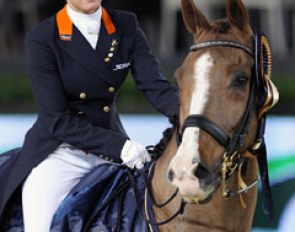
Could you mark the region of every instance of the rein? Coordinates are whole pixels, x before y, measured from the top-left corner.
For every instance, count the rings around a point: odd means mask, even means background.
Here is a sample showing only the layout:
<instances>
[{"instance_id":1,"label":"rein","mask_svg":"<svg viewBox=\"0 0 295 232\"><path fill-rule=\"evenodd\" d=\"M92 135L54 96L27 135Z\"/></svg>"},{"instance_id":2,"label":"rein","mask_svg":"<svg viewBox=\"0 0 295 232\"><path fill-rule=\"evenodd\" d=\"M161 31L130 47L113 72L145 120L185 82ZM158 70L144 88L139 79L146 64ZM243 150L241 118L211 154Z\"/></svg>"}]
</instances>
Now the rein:
<instances>
[{"instance_id":1,"label":"rein","mask_svg":"<svg viewBox=\"0 0 295 232\"><path fill-rule=\"evenodd\" d=\"M137 186L136 185L136 180L138 177L142 177L145 183L146 188L145 195L145 202L148 197L151 201L151 204L157 208L161 208L169 204L176 197L178 193L178 188L164 201L160 203L157 202L154 196L151 185L151 179L145 172L145 170L137 170L134 172L127 168L126 168L128 179L120 184L109 197L104 204L102 204L98 210L92 213L92 214L85 223L82 231L85 232L89 231L91 224L99 214L104 208L118 197L118 215L116 225L114 232L119 232L122 230L120 228L121 224L123 197L124 192L130 185L133 189L134 195L136 203L138 208L138 212L141 219L150 225L157 226L164 225L173 220L179 215L182 215L185 209L186 203L183 201L181 201L179 207L173 215L162 221L158 222L154 220L150 219L150 216L147 210L147 205L145 205L144 211L142 207L141 197ZM173 126L174 127L166 129L163 133L163 137L158 144L154 146L145 147L150 154L154 161L162 154L167 144L171 139L173 133L177 127L178 123L178 117L174 116L168 119ZM154 167L155 161L151 166L150 171Z\"/></svg>"},{"instance_id":2,"label":"rein","mask_svg":"<svg viewBox=\"0 0 295 232\"><path fill-rule=\"evenodd\" d=\"M151 220L145 203L145 210L146 212L144 214L141 205L139 201L140 197L139 192L137 188L133 178L132 179L132 174L129 170L128 174L130 178L132 186L134 191L135 197L137 203L138 209L139 214L143 221L144 221L151 225L155 226L159 226L164 225L173 220L179 215L182 215L184 211L186 204L187 203L182 200L177 211L165 220L158 222ZM145 201L147 201L148 196L149 197L152 203L152 205L158 208L162 208L162 207L167 205L168 204L176 197L178 193L178 189L175 190L169 198L162 203L157 203L153 194L151 187L151 182L144 172L145 171L142 171L138 170L142 177L143 175L146 186L146 192L145 197L146 197Z\"/></svg>"}]
</instances>

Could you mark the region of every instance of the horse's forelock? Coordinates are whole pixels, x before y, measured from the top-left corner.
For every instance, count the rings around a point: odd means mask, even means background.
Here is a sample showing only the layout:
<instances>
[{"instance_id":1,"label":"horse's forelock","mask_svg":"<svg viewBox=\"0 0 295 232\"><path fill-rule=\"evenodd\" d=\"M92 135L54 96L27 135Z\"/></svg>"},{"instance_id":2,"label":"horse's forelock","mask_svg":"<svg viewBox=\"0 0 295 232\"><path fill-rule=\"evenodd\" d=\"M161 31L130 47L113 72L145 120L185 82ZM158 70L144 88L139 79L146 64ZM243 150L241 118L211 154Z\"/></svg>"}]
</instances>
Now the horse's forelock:
<instances>
[{"instance_id":1,"label":"horse's forelock","mask_svg":"<svg viewBox=\"0 0 295 232\"><path fill-rule=\"evenodd\" d=\"M225 18L226 19L219 19L212 22L209 28L205 29L197 36L195 36L195 42L199 42L215 40L223 40L234 41L242 43L250 47L252 46L252 41L253 33L250 27L249 26L249 30L244 29L243 33L234 26Z\"/></svg>"},{"instance_id":2,"label":"horse's forelock","mask_svg":"<svg viewBox=\"0 0 295 232\"><path fill-rule=\"evenodd\" d=\"M217 20L212 23L211 31L214 33L224 34L229 32L230 28L231 28L231 24L229 23L227 19L219 19L221 20Z\"/></svg>"}]
</instances>

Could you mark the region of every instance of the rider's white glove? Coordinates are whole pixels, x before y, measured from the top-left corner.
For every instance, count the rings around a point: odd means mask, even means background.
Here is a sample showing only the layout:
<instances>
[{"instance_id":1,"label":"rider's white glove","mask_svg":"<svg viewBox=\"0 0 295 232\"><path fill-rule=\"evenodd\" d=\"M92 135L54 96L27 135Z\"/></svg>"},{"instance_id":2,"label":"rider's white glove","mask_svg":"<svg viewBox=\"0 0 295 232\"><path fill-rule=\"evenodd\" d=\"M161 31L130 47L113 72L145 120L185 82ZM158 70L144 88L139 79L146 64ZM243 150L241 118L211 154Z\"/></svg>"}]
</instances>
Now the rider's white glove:
<instances>
[{"instance_id":1,"label":"rider's white glove","mask_svg":"<svg viewBox=\"0 0 295 232\"><path fill-rule=\"evenodd\" d=\"M121 152L121 156L120 157L125 165L133 169L135 166L137 169L141 169L143 168L145 163L151 161L151 158L144 146L136 142L128 140L126 140L126 141Z\"/></svg>"}]
</instances>

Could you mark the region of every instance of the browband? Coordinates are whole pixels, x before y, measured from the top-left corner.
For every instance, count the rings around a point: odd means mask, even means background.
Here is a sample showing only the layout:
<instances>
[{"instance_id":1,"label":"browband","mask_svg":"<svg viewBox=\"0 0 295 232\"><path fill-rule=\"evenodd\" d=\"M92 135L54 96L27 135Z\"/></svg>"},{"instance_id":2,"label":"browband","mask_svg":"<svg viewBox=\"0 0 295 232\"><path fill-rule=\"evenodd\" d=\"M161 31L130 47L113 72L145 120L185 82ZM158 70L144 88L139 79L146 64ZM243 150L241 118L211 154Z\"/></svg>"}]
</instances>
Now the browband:
<instances>
[{"instance_id":1,"label":"browband","mask_svg":"<svg viewBox=\"0 0 295 232\"><path fill-rule=\"evenodd\" d=\"M190 51L194 52L198 50L203 48L214 47L221 47L219 46L226 47L230 47L239 48L243 50L253 57L254 57L254 53L252 49L243 44L238 42L228 41L207 41L203 42L197 43L191 46Z\"/></svg>"}]
</instances>

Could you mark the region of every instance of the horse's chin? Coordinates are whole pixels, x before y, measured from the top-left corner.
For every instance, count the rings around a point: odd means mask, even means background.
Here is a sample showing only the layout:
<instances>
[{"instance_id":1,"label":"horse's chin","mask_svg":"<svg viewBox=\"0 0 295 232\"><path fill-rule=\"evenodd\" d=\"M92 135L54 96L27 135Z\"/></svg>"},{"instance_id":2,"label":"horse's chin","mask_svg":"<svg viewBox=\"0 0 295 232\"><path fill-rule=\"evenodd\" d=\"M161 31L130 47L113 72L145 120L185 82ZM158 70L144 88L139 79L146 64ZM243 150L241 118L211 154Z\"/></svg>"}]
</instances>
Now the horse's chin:
<instances>
[{"instance_id":1,"label":"horse's chin","mask_svg":"<svg viewBox=\"0 0 295 232\"><path fill-rule=\"evenodd\" d=\"M212 198L215 191L215 188L211 188L211 189L205 192L201 192L203 193L197 196L185 196L183 195L182 197L185 203L190 204L206 204L210 202Z\"/></svg>"}]
</instances>

